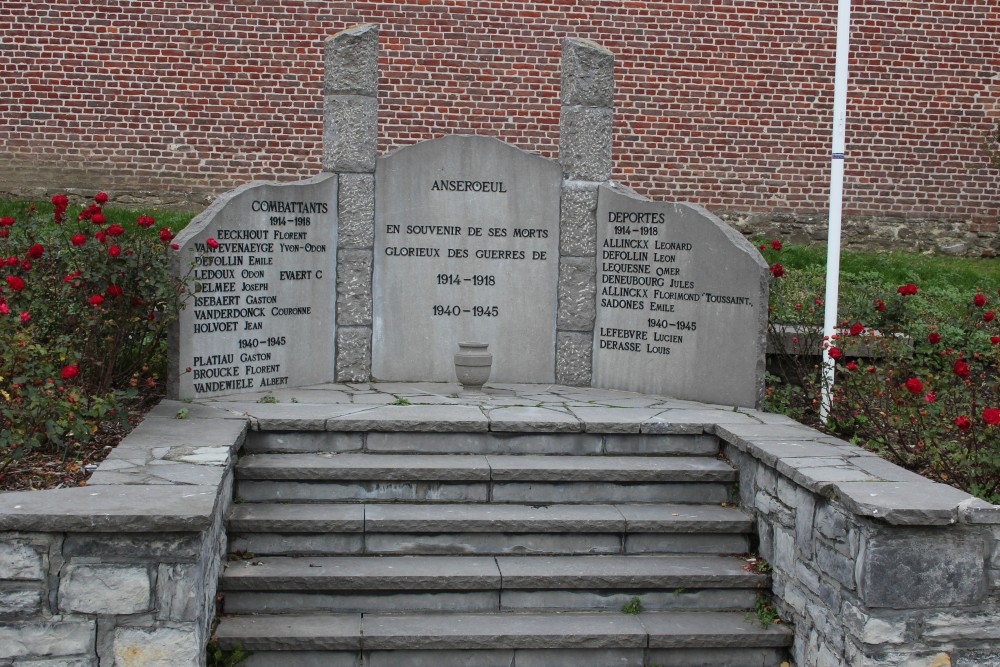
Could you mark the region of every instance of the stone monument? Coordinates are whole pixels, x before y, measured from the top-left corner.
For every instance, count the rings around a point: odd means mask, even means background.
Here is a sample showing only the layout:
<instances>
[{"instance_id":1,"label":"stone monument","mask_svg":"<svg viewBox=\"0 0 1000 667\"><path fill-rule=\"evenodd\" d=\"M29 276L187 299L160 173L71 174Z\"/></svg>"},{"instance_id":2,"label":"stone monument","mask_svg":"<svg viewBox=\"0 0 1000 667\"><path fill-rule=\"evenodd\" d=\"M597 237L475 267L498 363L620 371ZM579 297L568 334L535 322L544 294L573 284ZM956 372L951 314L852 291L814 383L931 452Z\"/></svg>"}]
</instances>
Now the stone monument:
<instances>
[{"instance_id":1,"label":"stone monument","mask_svg":"<svg viewBox=\"0 0 1000 667\"><path fill-rule=\"evenodd\" d=\"M580 38L563 40L559 161L546 159L485 136L444 136L377 156L378 27L366 24L340 32L325 43L323 176L295 184L252 183L224 196L178 235L174 269L179 276L190 270L191 301L172 333L172 393L183 398L340 382L397 381L455 382L454 356L463 340L487 343L494 356L491 383L552 383L620 389L728 405L757 407L763 393L768 267L753 246L708 211L688 204L651 202L612 182L613 54Z\"/></svg>"}]
</instances>

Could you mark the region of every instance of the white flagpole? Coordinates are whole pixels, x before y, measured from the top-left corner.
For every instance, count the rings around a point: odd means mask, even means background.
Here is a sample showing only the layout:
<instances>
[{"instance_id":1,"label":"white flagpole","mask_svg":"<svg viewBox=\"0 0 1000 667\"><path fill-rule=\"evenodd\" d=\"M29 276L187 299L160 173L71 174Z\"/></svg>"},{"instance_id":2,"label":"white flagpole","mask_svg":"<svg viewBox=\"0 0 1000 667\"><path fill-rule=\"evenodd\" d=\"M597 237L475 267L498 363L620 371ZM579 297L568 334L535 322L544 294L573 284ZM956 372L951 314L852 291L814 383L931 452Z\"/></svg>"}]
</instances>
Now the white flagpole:
<instances>
[{"instance_id":1,"label":"white flagpole","mask_svg":"<svg viewBox=\"0 0 1000 667\"><path fill-rule=\"evenodd\" d=\"M844 164L850 18L850 0L839 0L837 30L831 172L826 287L823 331L825 339L832 345L836 344L833 338L837 331L843 184ZM829 345L823 349L823 374L820 415L825 424L831 409L831 393L835 375L834 362L828 355Z\"/></svg>"}]
</instances>

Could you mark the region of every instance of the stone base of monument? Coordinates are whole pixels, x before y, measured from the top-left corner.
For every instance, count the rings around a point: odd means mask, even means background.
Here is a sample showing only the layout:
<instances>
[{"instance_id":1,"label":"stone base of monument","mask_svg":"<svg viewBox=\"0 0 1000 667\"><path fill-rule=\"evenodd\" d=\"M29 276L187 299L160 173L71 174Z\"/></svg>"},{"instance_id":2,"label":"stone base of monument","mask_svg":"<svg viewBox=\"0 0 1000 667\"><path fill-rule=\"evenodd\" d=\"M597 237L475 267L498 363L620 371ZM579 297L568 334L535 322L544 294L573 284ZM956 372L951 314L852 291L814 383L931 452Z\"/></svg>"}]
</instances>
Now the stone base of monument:
<instances>
[{"instance_id":1,"label":"stone base of monument","mask_svg":"<svg viewBox=\"0 0 1000 667\"><path fill-rule=\"evenodd\" d=\"M220 580L226 610L217 632L220 645L254 652L247 665L477 665L763 665L780 665L793 638L788 625L761 626L751 612L760 591L770 587L770 576L748 569L744 556L754 542L752 517L732 505L737 472L720 456L719 440L699 422L753 420L722 406L694 406L687 402L620 392L539 385L507 385L467 397L456 385L394 384L354 391L344 386L288 391L279 404L247 404L245 396L215 403L253 415L254 425L236 469L235 508L229 519L229 550L242 558L229 562ZM337 394L344 402L334 405L312 399ZM622 613L629 605L640 614Z\"/></svg>"}]
</instances>

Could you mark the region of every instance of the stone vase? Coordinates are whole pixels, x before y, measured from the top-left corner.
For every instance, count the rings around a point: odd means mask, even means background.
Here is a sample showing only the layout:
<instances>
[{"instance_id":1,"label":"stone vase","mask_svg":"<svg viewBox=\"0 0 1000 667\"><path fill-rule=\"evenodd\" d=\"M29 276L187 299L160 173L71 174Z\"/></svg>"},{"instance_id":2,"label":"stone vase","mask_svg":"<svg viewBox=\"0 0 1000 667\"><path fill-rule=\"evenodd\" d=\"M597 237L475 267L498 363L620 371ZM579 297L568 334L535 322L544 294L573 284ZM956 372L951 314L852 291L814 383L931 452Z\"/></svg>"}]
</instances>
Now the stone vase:
<instances>
[{"instance_id":1,"label":"stone vase","mask_svg":"<svg viewBox=\"0 0 1000 667\"><path fill-rule=\"evenodd\" d=\"M493 357L488 350L488 343L470 342L459 342L459 352L454 355L455 369L457 378L466 392L482 392L482 387L490 376Z\"/></svg>"}]
</instances>

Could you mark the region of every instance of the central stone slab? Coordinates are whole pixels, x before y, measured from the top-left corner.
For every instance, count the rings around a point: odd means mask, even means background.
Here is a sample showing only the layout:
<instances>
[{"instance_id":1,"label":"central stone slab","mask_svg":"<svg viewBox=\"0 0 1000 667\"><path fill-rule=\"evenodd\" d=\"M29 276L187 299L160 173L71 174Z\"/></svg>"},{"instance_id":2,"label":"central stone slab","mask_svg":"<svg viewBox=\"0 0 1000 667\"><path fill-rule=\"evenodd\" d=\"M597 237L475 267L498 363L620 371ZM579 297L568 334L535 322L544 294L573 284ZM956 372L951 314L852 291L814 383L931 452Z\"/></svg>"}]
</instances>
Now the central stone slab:
<instances>
[{"instance_id":1,"label":"central stone slab","mask_svg":"<svg viewBox=\"0 0 1000 667\"><path fill-rule=\"evenodd\" d=\"M376 380L454 382L453 358L460 340L487 342L494 357L492 382L554 383L561 169L554 161L526 153L493 138L477 136L448 136L401 149L377 160L375 180L375 249L373 287L372 375Z\"/></svg>"}]
</instances>

